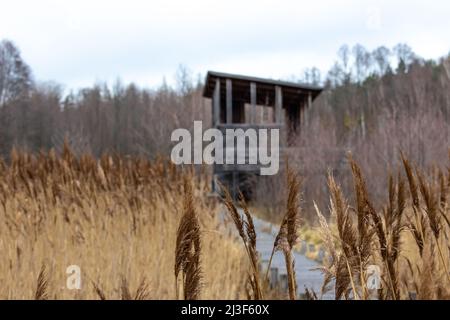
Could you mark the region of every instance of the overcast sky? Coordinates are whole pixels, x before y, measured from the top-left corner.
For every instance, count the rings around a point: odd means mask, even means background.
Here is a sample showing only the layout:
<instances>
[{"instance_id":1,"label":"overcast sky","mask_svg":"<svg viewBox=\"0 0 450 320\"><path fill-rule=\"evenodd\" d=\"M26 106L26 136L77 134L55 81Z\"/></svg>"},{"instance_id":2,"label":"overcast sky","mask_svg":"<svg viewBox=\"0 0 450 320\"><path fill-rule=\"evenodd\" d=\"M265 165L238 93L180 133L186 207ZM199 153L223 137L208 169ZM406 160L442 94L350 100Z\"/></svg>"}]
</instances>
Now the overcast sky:
<instances>
[{"instance_id":1,"label":"overcast sky","mask_svg":"<svg viewBox=\"0 0 450 320\"><path fill-rule=\"evenodd\" d=\"M37 80L55 81L64 85L66 89L87 86L99 81L113 82L118 76L125 82L134 82L141 86L152 87L159 85L164 77L172 84L178 65L183 64L196 74L212 70L275 78L287 78L300 75L305 67L316 66L325 71L329 69L336 58L336 52L342 44L352 45L359 43L370 49L383 45L391 47L400 42L409 44L416 53L426 58L437 58L450 52L450 1L424 1L363 1L359 0L337 1L314 0L306 1L227 0L223 1L171 0L152 1L44 0L39 1L9 0L0 0L0 39L6 38L14 41L21 50L23 57L31 67Z\"/></svg>"}]
</instances>

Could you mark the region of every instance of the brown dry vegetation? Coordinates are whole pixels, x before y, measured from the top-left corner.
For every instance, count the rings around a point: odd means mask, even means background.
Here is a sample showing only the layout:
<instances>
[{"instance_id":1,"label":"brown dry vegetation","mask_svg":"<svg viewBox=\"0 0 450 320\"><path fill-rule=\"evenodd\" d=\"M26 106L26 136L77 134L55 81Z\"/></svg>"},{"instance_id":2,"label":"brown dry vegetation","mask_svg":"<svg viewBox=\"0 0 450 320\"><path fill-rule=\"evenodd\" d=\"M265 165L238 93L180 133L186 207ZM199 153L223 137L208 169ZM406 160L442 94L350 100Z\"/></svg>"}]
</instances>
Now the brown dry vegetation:
<instances>
[{"instance_id":1,"label":"brown dry vegetation","mask_svg":"<svg viewBox=\"0 0 450 320\"><path fill-rule=\"evenodd\" d=\"M284 253L288 274L288 291L282 294L268 290L266 270L261 270L256 244L257 235L250 210L243 198L236 204L225 189L223 202L237 231L233 231L218 200L208 197L207 177L201 172L196 174L189 168L178 168L161 159L151 162L142 158L131 158L106 155L99 160L87 155L75 157L66 144L60 156L53 151L34 155L13 150L10 163L0 162L0 250L2 257L0 268L0 298L7 299L237 299L297 298L297 283L292 252L300 236L300 218L305 215L300 207L300 193L304 183L292 169L287 169L286 196L283 211L284 216L272 250ZM381 299L450 299L449 250L450 223L449 208L450 170L446 169L421 170L402 156L402 166L387 182L385 204L377 208L372 202L363 171L350 155L349 162L353 178L354 196L345 194L333 176L328 177L331 220L327 220L315 205L322 241L327 252L324 267L324 293L332 280L336 283L334 293L338 299L366 299L375 297ZM374 293L366 287L369 265L377 265L381 268L382 289ZM71 265L81 266L82 290L68 290L66 268ZM320 294L308 290L305 298L316 299Z\"/></svg>"},{"instance_id":2,"label":"brown dry vegetation","mask_svg":"<svg viewBox=\"0 0 450 320\"><path fill-rule=\"evenodd\" d=\"M202 254L200 258L203 279L199 298L224 299L245 297L244 282L247 265L242 251L216 217L218 206L217 201L204 197L207 193L205 179L193 177L189 170L182 171L161 160L151 163L145 159L104 156L98 161L89 156L75 157L66 146L60 157L53 152L34 155L12 151L10 165L0 161L0 249L2 260L0 267L0 299L172 299L176 298L174 270L177 230L185 205L183 179L195 180L192 196L201 230ZM81 266L82 290L67 290L66 285L66 268L71 265Z\"/></svg>"},{"instance_id":3,"label":"brown dry vegetation","mask_svg":"<svg viewBox=\"0 0 450 320\"><path fill-rule=\"evenodd\" d=\"M355 204L349 203L339 185L331 174L327 177L330 194L330 212L334 223L337 227L336 235L316 205L316 210L320 224L320 230L329 258L322 268L326 277L323 290L327 291L327 283L334 278L336 284L335 293L337 299L346 298L367 299L373 297L380 299L450 299L450 239L449 193L450 185L450 170L435 168L426 175L424 171L416 167L402 156L404 174L399 172L397 177L391 175L387 185L386 202L379 211L375 209L368 194L365 180L359 166L350 156L349 161L351 166L354 184ZM369 290L366 284L369 276L370 265L380 266L382 288L374 292Z\"/></svg>"}]
</instances>

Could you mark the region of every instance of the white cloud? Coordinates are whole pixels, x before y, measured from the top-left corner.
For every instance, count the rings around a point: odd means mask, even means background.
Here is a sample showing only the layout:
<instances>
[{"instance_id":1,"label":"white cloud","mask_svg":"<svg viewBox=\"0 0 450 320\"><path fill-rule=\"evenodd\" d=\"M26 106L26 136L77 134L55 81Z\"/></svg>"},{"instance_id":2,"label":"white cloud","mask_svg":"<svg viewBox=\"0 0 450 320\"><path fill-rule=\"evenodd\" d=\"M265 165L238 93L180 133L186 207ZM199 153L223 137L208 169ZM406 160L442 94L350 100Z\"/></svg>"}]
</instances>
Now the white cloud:
<instances>
[{"instance_id":1,"label":"white cloud","mask_svg":"<svg viewBox=\"0 0 450 320\"><path fill-rule=\"evenodd\" d=\"M187 64L195 73L211 69L278 78L301 72L303 68L315 65L324 70L331 66L340 45L360 43L371 49L379 45L392 46L399 42L409 43L417 53L427 58L436 58L447 53L450 49L448 34L450 27L450 4L446 1L413 2L409 1L358 1L354 0L340 1L273 1L269 0L251 1L188 1L176 0L139 1L135 0L119 1L56 0L30 1L19 0L13 1L1 0L0 23L0 38L9 38L16 42L38 79L59 81L71 87L90 84L101 79L111 81L119 76L125 81L135 81L142 85L158 85L165 74L170 81L179 63Z\"/></svg>"}]
</instances>

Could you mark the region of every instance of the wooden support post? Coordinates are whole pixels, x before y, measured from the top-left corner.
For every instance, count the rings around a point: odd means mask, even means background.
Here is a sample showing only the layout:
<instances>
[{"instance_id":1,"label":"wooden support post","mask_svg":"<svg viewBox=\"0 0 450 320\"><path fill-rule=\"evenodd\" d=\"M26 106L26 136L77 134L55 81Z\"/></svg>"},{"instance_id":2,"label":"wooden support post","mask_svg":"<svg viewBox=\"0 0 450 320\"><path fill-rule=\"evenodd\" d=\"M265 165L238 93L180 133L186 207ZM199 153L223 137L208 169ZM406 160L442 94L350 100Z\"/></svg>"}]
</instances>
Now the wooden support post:
<instances>
[{"instance_id":1,"label":"wooden support post","mask_svg":"<svg viewBox=\"0 0 450 320\"><path fill-rule=\"evenodd\" d=\"M226 79L226 122L231 125L232 121L232 83L231 79Z\"/></svg>"},{"instance_id":2,"label":"wooden support post","mask_svg":"<svg viewBox=\"0 0 450 320\"><path fill-rule=\"evenodd\" d=\"M312 96L311 92L309 92L308 97L308 108L309 110L312 106Z\"/></svg>"},{"instance_id":3,"label":"wooden support post","mask_svg":"<svg viewBox=\"0 0 450 320\"><path fill-rule=\"evenodd\" d=\"M308 115L309 111L312 106L312 95L310 91L308 94L307 104L304 114L305 117L304 118L306 127L308 124Z\"/></svg>"},{"instance_id":4,"label":"wooden support post","mask_svg":"<svg viewBox=\"0 0 450 320\"><path fill-rule=\"evenodd\" d=\"M256 87L256 83L252 82L250 85L251 106L250 115L250 123L253 124L256 122L256 104L257 96Z\"/></svg>"},{"instance_id":5,"label":"wooden support post","mask_svg":"<svg viewBox=\"0 0 450 320\"><path fill-rule=\"evenodd\" d=\"M220 107L221 109L220 102L221 98L220 91L220 79L218 78L217 77L214 91L213 102L213 126L218 126L216 125L220 124Z\"/></svg>"},{"instance_id":6,"label":"wooden support post","mask_svg":"<svg viewBox=\"0 0 450 320\"><path fill-rule=\"evenodd\" d=\"M303 108L303 120L304 126L308 126L308 106L307 106Z\"/></svg>"},{"instance_id":7,"label":"wooden support post","mask_svg":"<svg viewBox=\"0 0 450 320\"><path fill-rule=\"evenodd\" d=\"M298 105L299 111L299 124L301 128L303 125L303 105L301 103Z\"/></svg>"},{"instance_id":8,"label":"wooden support post","mask_svg":"<svg viewBox=\"0 0 450 320\"><path fill-rule=\"evenodd\" d=\"M220 124L221 120L221 95L220 80L218 77L215 82L215 85L213 97L213 126L216 126ZM212 186L211 185L212 192L216 192L216 180L215 180L217 176L216 173L216 169L214 165L213 169L212 182L211 180Z\"/></svg>"},{"instance_id":9,"label":"wooden support post","mask_svg":"<svg viewBox=\"0 0 450 320\"><path fill-rule=\"evenodd\" d=\"M276 86L275 89L275 123L280 124L282 123L282 103L283 105L282 96L282 89L280 86Z\"/></svg>"}]
</instances>

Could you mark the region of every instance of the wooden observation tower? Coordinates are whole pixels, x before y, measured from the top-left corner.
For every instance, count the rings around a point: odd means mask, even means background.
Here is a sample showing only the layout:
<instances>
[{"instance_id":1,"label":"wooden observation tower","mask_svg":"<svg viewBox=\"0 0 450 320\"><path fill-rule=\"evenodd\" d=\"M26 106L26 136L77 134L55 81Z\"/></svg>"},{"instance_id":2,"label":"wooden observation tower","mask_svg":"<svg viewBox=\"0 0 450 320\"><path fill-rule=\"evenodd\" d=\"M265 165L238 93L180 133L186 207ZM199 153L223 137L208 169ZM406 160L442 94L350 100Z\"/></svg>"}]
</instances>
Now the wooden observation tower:
<instances>
[{"instance_id":1,"label":"wooden observation tower","mask_svg":"<svg viewBox=\"0 0 450 320\"><path fill-rule=\"evenodd\" d=\"M209 71L206 78L203 96L212 99L212 126L225 133L226 129L241 129L246 130L250 128L260 129L280 128L280 160L282 158L305 118L307 109L311 107L313 102L322 91L321 87L290 82ZM245 185L250 178L257 176L260 168L256 165L237 165L215 164L213 170L213 189L217 190L216 184L217 178L230 189L236 199L237 189L245 192L249 187Z\"/></svg>"}]
</instances>

